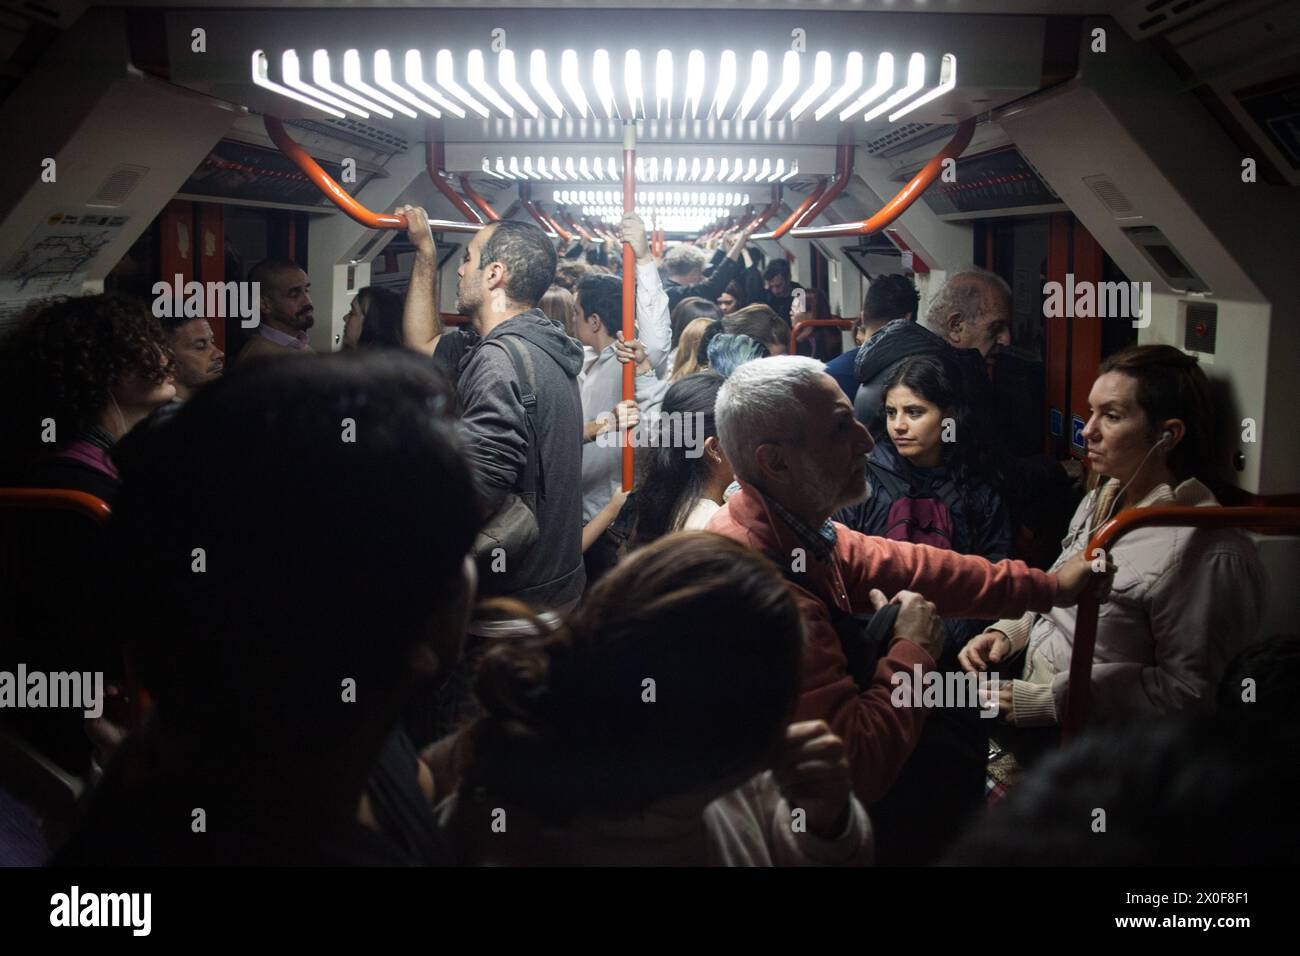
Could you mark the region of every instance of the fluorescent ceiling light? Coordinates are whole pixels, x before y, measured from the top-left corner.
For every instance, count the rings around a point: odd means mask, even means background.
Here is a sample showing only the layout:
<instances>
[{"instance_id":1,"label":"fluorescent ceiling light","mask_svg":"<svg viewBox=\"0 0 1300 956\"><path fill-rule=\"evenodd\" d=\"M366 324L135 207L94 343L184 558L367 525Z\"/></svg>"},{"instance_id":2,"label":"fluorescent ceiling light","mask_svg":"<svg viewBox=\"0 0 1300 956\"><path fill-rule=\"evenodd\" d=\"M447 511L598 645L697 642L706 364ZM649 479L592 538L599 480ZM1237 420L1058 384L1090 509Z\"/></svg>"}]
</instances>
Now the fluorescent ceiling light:
<instances>
[{"instance_id":1,"label":"fluorescent ceiling light","mask_svg":"<svg viewBox=\"0 0 1300 956\"><path fill-rule=\"evenodd\" d=\"M705 79L705 56L701 50L691 50L688 56L687 75L684 104L684 115L688 118L693 119L697 117Z\"/></svg>"},{"instance_id":2,"label":"fluorescent ceiling light","mask_svg":"<svg viewBox=\"0 0 1300 956\"><path fill-rule=\"evenodd\" d=\"M496 170L501 177L512 180L516 178L506 169L503 157L497 157L496 166Z\"/></svg>"},{"instance_id":3,"label":"fluorescent ceiling light","mask_svg":"<svg viewBox=\"0 0 1300 956\"><path fill-rule=\"evenodd\" d=\"M727 181L727 175L729 167L729 160L726 158L722 158L720 162L718 177L719 182Z\"/></svg>"},{"instance_id":4,"label":"fluorescent ceiling light","mask_svg":"<svg viewBox=\"0 0 1300 956\"><path fill-rule=\"evenodd\" d=\"M344 81L347 85L365 95L410 118L416 118L417 114L407 106L398 102L383 92L370 86L362 77L361 61L359 52L353 48L344 52Z\"/></svg>"},{"instance_id":5,"label":"fluorescent ceiling light","mask_svg":"<svg viewBox=\"0 0 1300 956\"><path fill-rule=\"evenodd\" d=\"M782 178L785 168L785 162L783 158L778 158L773 172L768 179L769 182L774 182L779 180Z\"/></svg>"},{"instance_id":6,"label":"fluorescent ceiling light","mask_svg":"<svg viewBox=\"0 0 1300 956\"><path fill-rule=\"evenodd\" d=\"M794 51L787 51L783 57L782 79L780 84L769 101L765 111L766 119L771 120L785 102L794 92L799 85L800 71L800 58L798 53Z\"/></svg>"},{"instance_id":7,"label":"fluorescent ceiling light","mask_svg":"<svg viewBox=\"0 0 1300 956\"><path fill-rule=\"evenodd\" d=\"M594 52L593 65L593 80L597 95L607 118L615 118L617 114L616 99L612 82L610 57L608 51L603 49L599 49Z\"/></svg>"},{"instance_id":8,"label":"fluorescent ceiling light","mask_svg":"<svg viewBox=\"0 0 1300 956\"><path fill-rule=\"evenodd\" d=\"M641 56L638 50L633 49L626 52L625 59L624 80L630 108L629 118L645 117L642 84Z\"/></svg>"},{"instance_id":9,"label":"fluorescent ceiling light","mask_svg":"<svg viewBox=\"0 0 1300 956\"><path fill-rule=\"evenodd\" d=\"M656 116L661 119L668 119L671 115L673 100L673 64L671 51L662 48L657 54L655 75L656 91Z\"/></svg>"},{"instance_id":10,"label":"fluorescent ceiling light","mask_svg":"<svg viewBox=\"0 0 1300 956\"><path fill-rule=\"evenodd\" d=\"M468 52L466 74L469 85L508 118L514 118L514 110L487 81L484 58L481 50L473 49Z\"/></svg>"},{"instance_id":11,"label":"fluorescent ceiling light","mask_svg":"<svg viewBox=\"0 0 1300 956\"><path fill-rule=\"evenodd\" d=\"M855 51L849 53L846 61L845 80L841 87L814 112L814 121L821 121L850 96L856 93L861 87L864 75L864 59L861 53Z\"/></svg>"},{"instance_id":12,"label":"fluorescent ceiling light","mask_svg":"<svg viewBox=\"0 0 1300 956\"><path fill-rule=\"evenodd\" d=\"M346 119L346 114L341 111L313 99L269 79L269 62L263 50L256 50L252 53L251 62L252 83L257 86L285 96L341 119Z\"/></svg>"},{"instance_id":13,"label":"fluorescent ceiling light","mask_svg":"<svg viewBox=\"0 0 1300 956\"><path fill-rule=\"evenodd\" d=\"M488 118L490 113L486 106L461 87L454 77L454 59L451 49L442 49L437 52L435 60L436 68L436 81L451 94L483 118Z\"/></svg>"},{"instance_id":14,"label":"fluorescent ceiling light","mask_svg":"<svg viewBox=\"0 0 1300 956\"><path fill-rule=\"evenodd\" d=\"M735 118L742 121L748 118L749 112L755 104L767 86L767 54L760 50L754 52L752 56L748 87L741 100L737 114Z\"/></svg>"},{"instance_id":15,"label":"fluorescent ceiling light","mask_svg":"<svg viewBox=\"0 0 1300 956\"><path fill-rule=\"evenodd\" d=\"M703 181L708 181L712 180L714 172L714 159L711 157L707 157L705 161L702 177Z\"/></svg>"},{"instance_id":16,"label":"fluorescent ceiling light","mask_svg":"<svg viewBox=\"0 0 1300 956\"><path fill-rule=\"evenodd\" d=\"M892 53L884 52L878 58L875 84L866 91L855 101L839 114L839 120L844 121L884 94L893 86L894 78L894 66Z\"/></svg>"},{"instance_id":17,"label":"fluorescent ceiling light","mask_svg":"<svg viewBox=\"0 0 1300 956\"><path fill-rule=\"evenodd\" d=\"M939 85L888 117L890 122L894 122L903 116L921 106L951 91L956 85L956 57L951 54L945 54L941 60L941 72Z\"/></svg>"},{"instance_id":18,"label":"fluorescent ceiling light","mask_svg":"<svg viewBox=\"0 0 1300 956\"><path fill-rule=\"evenodd\" d=\"M790 171L785 175L781 177L780 182L784 182L797 175L799 170L798 161L794 160L791 165Z\"/></svg>"},{"instance_id":19,"label":"fluorescent ceiling light","mask_svg":"<svg viewBox=\"0 0 1300 956\"><path fill-rule=\"evenodd\" d=\"M735 88L737 77L737 61L735 52L731 50L724 50L721 55L718 78L713 105L711 111L716 119L724 119L727 104Z\"/></svg>"},{"instance_id":20,"label":"fluorescent ceiling light","mask_svg":"<svg viewBox=\"0 0 1300 956\"><path fill-rule=\"evenodd\" d=\"M334 82L330 74L330 65L328 53L323 49L318 49L313 54L313 79L316 85L344 99L354 103L366 110L377 113L386 118L393 119L393 113L382 106L366 100L358 94Z\"/></svg>"},{"instance_id":21,"label":"fluorescent ceiling light","mask_svg":"<svg viewBox=\"0 0 1300 956\"><path fill-rule=\"evenodd\" d=\"M538 118L540 114L539 108L519 82L517 77L515 56L513 51L506 49L500 52L498 60L498 79L502 86L532 118Z\"/></svg>"},{"instance_id":22,"label":"fluorescent ceiling light","mask_svg":"<svg viewBox=\"0 0 1300 956\"><path fill-rule=\"evenodd\" d=\"M375 55L373 63L375 81L378 86L420 110L437 119L441 114L437 108L422 100L412 94L393 79L391 58L388 50L377 50Z\"/></svg>"},{"instance_id":23,"label":"fluorescent ceiling light","mask_svg":"<svg viewBox=\"0 0 1300 956\"><path fill-rule=\"evenodd\" d=\"M448 99L439 91L425 81L421 56L418 50L408 50L405 57L405 76L407 82L415 92L420 94L439 107L451 113L458 118L464 118L465 112L459 105Z\"/></svg>"},{"instance_id":24,"label":"fluorescent ceiling light","mask_svg":"<svg viewBox=\"0 0 1300 956\"><path fill-rule=\"evenodd\" d=\"M833 64L830 52L821 51L816 54L813 69L814 79L812 84L791 108L789 117L791 121L797 121L809 107L829 89L831 83Z\"/></svg>"},{"instance_id":25,"label":"fluorescent ceiling light","mask_svg":"<svg viewBox=\"0 0 1300 956\"><path fill-rule=\"evenodd\" d=\"M281 75L286 85L314 99L353 114L368 118L369 114L358 107L323 90L318 89L301 80L299 60L295 50L287 50L282 53L281 66Z\"/></svg>"},{"instance_id":26,"label":"fluorescent ceiling light","mask_svg":"<svg viewBox=\"0 0 1300 956\"><path fill-rule=\"evenodd\" d=\"M548 79L545 52L539 49L534 49L531 54L530 65L530 79L534 89L556 118L560 118L563 114L563 106L550 84Z\"/></svg>"},{"instance_id":27,"label":"fluorescent ceiling light","mask_svg":"<svg viewBox=\"0 0 1300 956\"><path fill-rule=\"evenodd\" d=\"M492 169L488 158L484 157L481 168L484 173L486 173L495 178L504 178Z\"/></svg>"},{"instance_id":28,"label":"fluorescent ceiling light","mask_svg":"<svg viewBox=\"0 0 1300 956\"><path fill-rule=\"evenodd\" d=\"M913 53L909 62L907 84L864 115L863 119L868 122L892 109L921 90L924 86L925 74L925 59L922 53Z\"/></svg>"},{"instance_id":29,"label":"fluorescent ceiling light","mask_svg":"<svg viewBox=\"0 0 1300 956\"><path fill-rule=\"evenodd\" d=\"M572 99L580 117L585 118L589 111L588 101L580 80L580 70L576 51L567 48L561 55L561 82L563 87Z\"/></svg>"}]
</instances>

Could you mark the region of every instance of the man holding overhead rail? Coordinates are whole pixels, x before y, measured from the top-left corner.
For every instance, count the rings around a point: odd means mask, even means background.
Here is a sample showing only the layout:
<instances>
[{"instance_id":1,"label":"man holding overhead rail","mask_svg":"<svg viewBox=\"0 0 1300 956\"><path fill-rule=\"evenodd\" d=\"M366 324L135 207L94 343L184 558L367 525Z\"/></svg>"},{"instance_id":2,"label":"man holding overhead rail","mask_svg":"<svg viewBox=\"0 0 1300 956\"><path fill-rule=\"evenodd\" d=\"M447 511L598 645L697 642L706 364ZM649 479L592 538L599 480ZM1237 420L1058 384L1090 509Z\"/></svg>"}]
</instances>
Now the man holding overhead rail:
<instances>
[{"instance_id":1,"label":"man holding overhead rail","mask_svg":"<svg viewBox=\"0 0 1300 956\"><path fill-rule=\"evenodd\" d=\"M894 706L890 697L900 675L934 671L944 636L937 615L982 618L1006 608L1045 609L1074 604L1092 574L1081 554L1051 575L1011 560L996 563L935 548L862 535L828 519L837 508L867 496L866 459L874 444L866 428L856 420L847 398L819 361L807 357L781 356L741 365L720 389L715 409L719 438L741 484L706 529L740 541L771 556L786 575L805 622L807 642L797 720L825 719L847 747L856 794L870 807L892 789L917 746L928 717L925 708ZM890 593L901 607L891 636L870 673L853 676L844 649L853 614L883 609ZM973 789L957 812L979 802L983 785L982 751L976 751L977 765L966 776ZM934 809L928 822L939 827L952 822ZM927 792L956 789L948 779ZM891 835L881 826L882 844Z\"/></svg>"},{"instance_id":2,"label":"man holding overhead rail","mask_svg":"<svg viewBox=\"0 0 1300 956\"><path fill-rule=\"evenodd\" d=\"M479 338L459 359L457 384L466 452L473 466L475 488L489 515L499 512L512 494L532 501L538 532L537 542L519 555L506 554L504 571L495 563L483 574L480 589L485 594L515 597L540 608L566 609L576 603L585 581L581 549L582 509L581 477L583 416L577 381L583 358L582 349L538 308L538 302L554 280L557 258L549 238L531 222L501 221L487 225L472 237L458 271L457 310L468 317ZM417 250L403 318L403 341L408 347L433 357L443 336L435 303L437 260L427 215L421 207L403 206L397 211L408 218L408 237ZM524 406L528 395L536 399L531 411Z\"/></svg>"},{"instance_id":3,"label":"man holding overhead rail","mask_svg":"<svg viewBox=\"0 0 1300 956\"><path fill-rule=\"evenodd\" d=\"M758 224L756 219L739 232L733 240L725 258L717 266L711 276L705 279L704 270L709 258L702 250L691 245L679 245L665 253L664 262L668 282L666 288L670 312L685 298L697 296L712 302L718 298L731 282L740 278L743 270L739 260L745 244Z\"/></svg>"}]
</instances>

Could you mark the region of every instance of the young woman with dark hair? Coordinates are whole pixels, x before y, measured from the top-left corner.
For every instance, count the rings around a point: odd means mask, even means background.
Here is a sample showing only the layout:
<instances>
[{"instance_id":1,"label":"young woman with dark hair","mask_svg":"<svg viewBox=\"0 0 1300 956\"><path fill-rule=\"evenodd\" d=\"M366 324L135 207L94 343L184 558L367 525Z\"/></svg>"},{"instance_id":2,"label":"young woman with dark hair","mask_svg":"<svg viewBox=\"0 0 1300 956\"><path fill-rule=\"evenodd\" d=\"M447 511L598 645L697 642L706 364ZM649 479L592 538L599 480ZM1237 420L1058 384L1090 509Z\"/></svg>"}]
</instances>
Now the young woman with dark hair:
<instances>
[{"instance_id":1,"label":"young woman with dark hair","mask_svg":"<svg viewBox=\"0 0 1300 956\"><path fill-rule=\"evenodd\" d=\"M674 347L678 345L685 327L697 319L704 318L716 320L721 318L721 312L715 303L698 296L691 296L681 300L672 311L670 320L671 326L671 342Z\"/></svg>"},{"instance_id":2,"label":"young woman with dark hair","mask_svg":"<svg viewBox=\"0 0 1300 956\"><path fill-rule=\"evenodd\" d=\"M156 409L175 398L172 357L161 324L142 303L118 295L98 295L60 300L36 306L0 345L0 402L6 410L0 430L0 480L31 486L84 491L112 504L119 486L118 469L108 453L124 435Z\"/></svg>"},{"instance_id":3,"label":"young woman with dark hair","mask_svg":"<svg viewBox=\"0 0 1300 956\"><path fill-rule=\"evenodd\" d=\"M1091 674L1090 715L1095 722L1116 722L1211 708L1214 687L1228 660L1253 636L1262 614L1263 580L1255 549L1240 531L1163 527L1138 530L1123 537L1107 557L1117 567L1111 592L1100 612ZM1085 548L1094 530L1127 509L1169 505L1215 507L1219 503L1205 483L1216 470L1214 409L1208 380L1194 357L1169 344L1133 346L1103 361L1089 396L1090 416L1083 431L1091 469L1101 479L1078 506L1054 569ZM1073 608L999 621L961 650L961 664L969 671L999 665L1018 679L1001 684L1001 715L1015 726L1051 726L1060 722L1066 696L1076 617Z\"/></svg>"},{"instance_id":4,"label":"young woman with dark hair","mask_svg":"<svg viewBox=\"0 0 1300 956\"><path fill-rule=\"evenodd\" d=\"M353 299L350 311L345 317L342 347L348 349L376 346L402 347L402 322L404 303L403 297L390 290L375 286L369 286L360 290Z\"/></svg>"},{"instance_id":5,"label":"young woman with dark hair","mask_svg":"<svg viewBox=\"0 0 1300 956\"><path fill-rule=\"evenodd\" d=\"M630 545L635 548L677 530L702 530L723 502L723 493L735 476L719 442L714 417L714 405L724 377L711 371L702 371L685 377L669 388L654 426L660 430L655 443L641 451L638 462L640 471L635 498L637 519ZM694 440L691 447L682 447L687 426Z\"/></svg>"},{"instance_id":6,"label":"young woman with dark hair","mask_svg":"<svg viewBox=\"0 0 1300 956\"><path fill-rule=\"evenodd\" d=\"M794 863L867 863L873 838L866 814L850 793L844 746L820 721L790 724L799 688L802 630L798 609L782 576L766 559L740 544L703 532L672 534L629 556L588 592L584 604L553 632L539 622L535 638L502 642L485 654L476 684L485 714L465 732L469 760L457 791L439 808L443 824L463 861L476 864L763 865Z\"/></svg>"}]
</instances>

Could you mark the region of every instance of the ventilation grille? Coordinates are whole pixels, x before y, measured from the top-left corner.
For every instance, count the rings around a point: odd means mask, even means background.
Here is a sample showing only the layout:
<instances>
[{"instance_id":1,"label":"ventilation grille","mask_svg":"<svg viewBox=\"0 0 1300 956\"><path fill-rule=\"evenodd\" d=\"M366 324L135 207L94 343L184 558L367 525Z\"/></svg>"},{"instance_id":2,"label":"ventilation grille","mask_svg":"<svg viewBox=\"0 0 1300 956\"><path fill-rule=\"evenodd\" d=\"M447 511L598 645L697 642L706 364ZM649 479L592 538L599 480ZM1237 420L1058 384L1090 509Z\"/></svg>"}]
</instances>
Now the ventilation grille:
<instances>
[{"instance_id":1,"label":"ventilation grille","mask_svg":"<svg viewBox=\"0 0 1300 956\"><path fill-rule=\"evenodd\" d=\"M147 167L131 165L123 165L116 168L102 184L86 204L90 207L115 208L121 206L145 174L149 171Z\"/></svg>"},{"instance_id":2,"label":"ventilation grille","mask_svg":"<svg viewBox=\"0 0 1300 956\"><path fill-rule=\"evenodd\" d=\"M403 153L408 149L409 143L405 138L352 119L337 120L329 119L323 121L307 120L295 120L286 124L377 151L387 155Z\"/></svg>"},{"instance_id":3,"label":"ventilation grille","mask_svg":"<svg viewBox=\"0 0 1300 956\"><path fill-rule=\"evenodd\" d=\"M1164 32L1187 22L1216 7L1223 5L1228 0L1146 0L1142 2L1132 4L1118 12L1118 16L1132 36L1142 38Z\"/></svg>"},{"instance_id":4,"label":"ventilation grille","mask_svg":"<svg viewBox=\"0 0 1300 956\"><path fill-rule=\"evenodd\" d=\"M879 155L885 158L919 145L951 135L955 129L955 125L942 125L938 126L920 123L908 123L896 127L866 145L865 150L870 155Z\"/></svg>"},{"instance_id":5,"label":"ventilation grille","mask_svg":"<svg viewBox=\"0 0 1300 956\"><path fill-rule=\"evenodd\" d=\"M1130 217L1136 214L1134 206L1122 192L1107 176L1099 174L1083 177L1083 181L1113 215L1124 217Z\"/></svg>"}]
</instances>

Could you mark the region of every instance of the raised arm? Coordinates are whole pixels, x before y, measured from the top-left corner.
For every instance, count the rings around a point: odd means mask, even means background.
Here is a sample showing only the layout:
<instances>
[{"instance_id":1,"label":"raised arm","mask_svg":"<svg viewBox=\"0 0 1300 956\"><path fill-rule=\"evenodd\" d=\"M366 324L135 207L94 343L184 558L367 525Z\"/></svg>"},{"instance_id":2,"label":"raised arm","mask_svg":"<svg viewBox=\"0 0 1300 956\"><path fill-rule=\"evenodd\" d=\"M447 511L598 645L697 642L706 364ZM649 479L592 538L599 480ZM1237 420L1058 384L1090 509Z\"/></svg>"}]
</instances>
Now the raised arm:
<instances>
[{"instance_id":1,"label":"raised arm","mask_svg":"<svg viewBox=\"0 0 1300 956\"><path fill-rule=\"evenodd\" d=\"M408 223L408 237L416 250L403 311L402 333L403 343L406 347L429 356L433 356L443 332L438 305L438 283L436 250L426 211L422 207L406 205L395 211L406 216Z\"/></svg>"},{"instance_id":2,"label":"raised arm","mask_svg":"<svg viewBox=\"0 0 1300 956\"><path fill-rule=\"evenodd\" d=\"M637 281L636 304L637 338L645 347L651 365L657 377L666 376L671 355L671 330L669 302L648 244L643 221L635 213L627 213L621 223L622 240L631 243L636 255L636 277Z\"/></svg>"}]
</instances>

